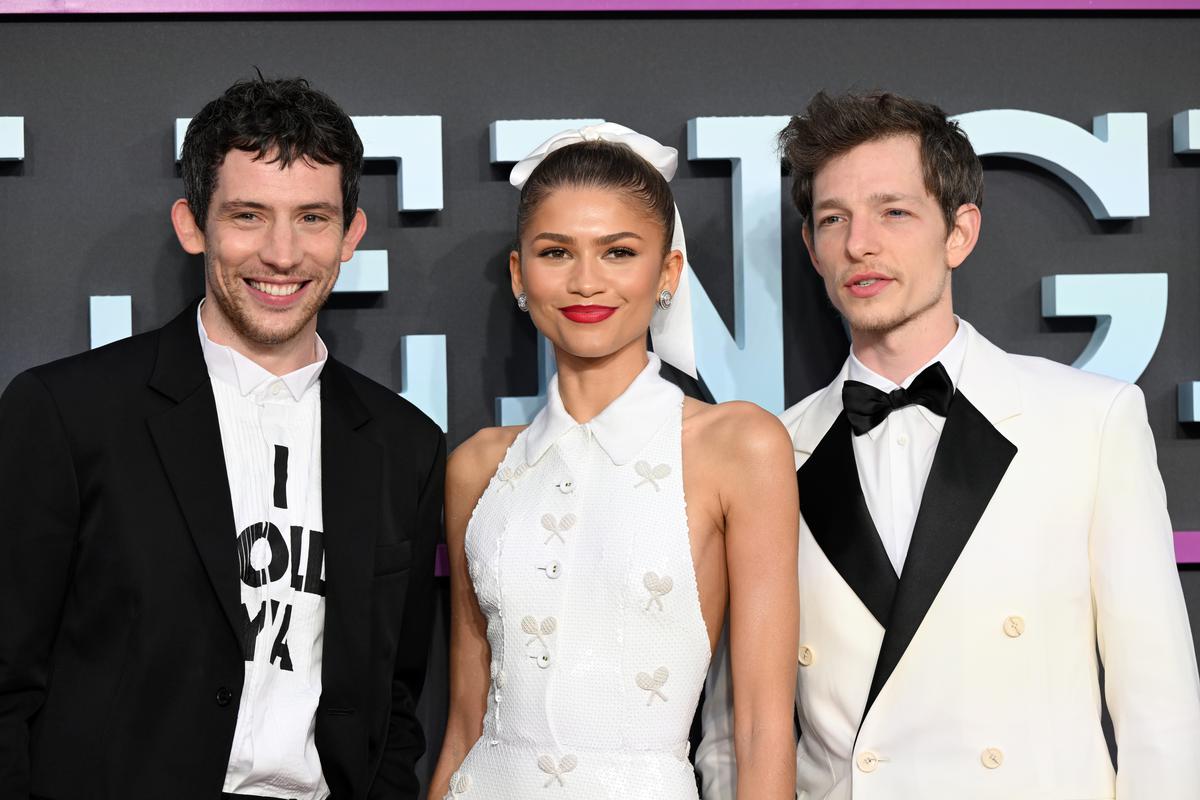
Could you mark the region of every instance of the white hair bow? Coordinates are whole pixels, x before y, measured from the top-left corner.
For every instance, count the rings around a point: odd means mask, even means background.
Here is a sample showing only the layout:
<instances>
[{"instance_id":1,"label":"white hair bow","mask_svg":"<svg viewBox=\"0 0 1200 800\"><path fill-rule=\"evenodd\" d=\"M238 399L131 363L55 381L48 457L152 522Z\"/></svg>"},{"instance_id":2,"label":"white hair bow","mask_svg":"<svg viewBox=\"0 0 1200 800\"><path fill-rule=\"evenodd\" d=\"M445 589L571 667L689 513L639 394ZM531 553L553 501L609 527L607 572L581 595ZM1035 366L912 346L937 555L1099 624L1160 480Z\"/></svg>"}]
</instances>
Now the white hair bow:
<instances>
[{"instance_id":1,"label":"white hair bow","mask_svg":"<svg viewBox=\"0 0 1200 800\"><path fill-rule=\"evenodd\" d=\"M676 205L674 233L669 249L681 251L684 262L679 282L668 311L657 307L651 322L650 331L654 350L660 358L693 378L697 378L690 295L689 266L682 222ZM549 153L568 145L586 141L602 140L624 144L651 164L670 182L678 166L678 153L676 149L661 144L653 139L616 123L604 123L563 131L550 138L514 166L510 174L510 183L520 190L533 171Z\"/></svg>"}]
</instances>

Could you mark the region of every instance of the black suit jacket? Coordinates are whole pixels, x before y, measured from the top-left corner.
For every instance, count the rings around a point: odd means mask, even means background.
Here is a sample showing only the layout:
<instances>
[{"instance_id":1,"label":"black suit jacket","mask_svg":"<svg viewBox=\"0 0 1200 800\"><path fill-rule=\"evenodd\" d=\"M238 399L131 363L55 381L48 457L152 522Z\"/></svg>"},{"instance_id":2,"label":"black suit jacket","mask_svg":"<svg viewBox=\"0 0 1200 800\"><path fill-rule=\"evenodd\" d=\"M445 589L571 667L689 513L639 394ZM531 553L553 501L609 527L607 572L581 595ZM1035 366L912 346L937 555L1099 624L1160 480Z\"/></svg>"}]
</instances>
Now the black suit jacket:
<instances>
[{"instance_id":1,"label":"black suit jacket","mask_svg":"<svg viewBox=\"0 0 1200 800\"><path fill-rule=\"evenodd\" d=\"M217 800L229 759L243 680L243 629L235 528L214 397L200 346L193 304L164 328L25 372L14 379L0 400L0 798ZM425 744L413 710L423 679L430 630L434 551L441 514L445 443L438 426L397 395L330 358L321 375L322 462L326 608L321 695L314 737L333 798L415 798L418 790L413 767Z\"/></svg>"}]
</instances>

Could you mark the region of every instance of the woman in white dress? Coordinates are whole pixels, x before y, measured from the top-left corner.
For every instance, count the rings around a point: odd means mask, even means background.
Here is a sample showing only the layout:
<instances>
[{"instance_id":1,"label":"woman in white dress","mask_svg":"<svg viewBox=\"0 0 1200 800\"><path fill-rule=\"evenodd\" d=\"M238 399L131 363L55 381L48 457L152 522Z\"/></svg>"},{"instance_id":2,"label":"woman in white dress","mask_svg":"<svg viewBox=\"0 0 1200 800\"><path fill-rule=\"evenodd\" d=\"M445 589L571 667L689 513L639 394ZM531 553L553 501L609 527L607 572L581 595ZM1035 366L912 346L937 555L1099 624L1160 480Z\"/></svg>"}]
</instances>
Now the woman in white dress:
<instances>
[{"instance_id":1,"label":"woman in white dress","mask_svg":"<svg viewBox=\"0 0 1200 800\"><path fill-rule=\"evenodd\" d=\"M674 171L676 152L620 126L608 124L558 135L514 168L512 181L522 189L518 218L518 248L510 256L512 287L518 305L554 347L558 371L548 388L547 404L528 427L485 428L459 447L448 462L445 516L451 568L450 714L429 797L500 800L558 797L574 800L693 800L698 796L688 750L689 730L717 638L728 620L731 644L739 796L753 800L794 798L793 706L797 644L797 499L790 439L775 417L748 402L708 404L690 398L659 375L660 358L694 374L690 325L682 234L667 181ZM657 355L645 349L649 328Z\"/></svg>"}]
</instances>

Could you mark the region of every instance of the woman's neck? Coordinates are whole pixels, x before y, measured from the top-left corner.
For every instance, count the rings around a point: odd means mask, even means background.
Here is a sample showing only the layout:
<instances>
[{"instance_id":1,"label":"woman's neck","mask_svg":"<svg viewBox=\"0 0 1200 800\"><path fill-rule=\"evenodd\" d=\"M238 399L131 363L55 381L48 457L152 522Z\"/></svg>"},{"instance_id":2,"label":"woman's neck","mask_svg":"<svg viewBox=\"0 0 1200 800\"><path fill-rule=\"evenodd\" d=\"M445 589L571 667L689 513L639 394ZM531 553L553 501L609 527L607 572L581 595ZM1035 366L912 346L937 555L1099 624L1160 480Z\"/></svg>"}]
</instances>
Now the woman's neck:
<instances>
[{"instance_id":1,"label":"woman's neck","mask_svg":"<svg viewBox=\"0 0 1200 800\"><path fill-rule=\"evenodd\" d=\"M648 363L644 342L635 340L628 345L609 355L600 357L581 357L572 355L555 347L558 375L558 389L565 409L573 419L582 424L587 422L600 413L628 388Z\"/></svg>"}]
</instances>

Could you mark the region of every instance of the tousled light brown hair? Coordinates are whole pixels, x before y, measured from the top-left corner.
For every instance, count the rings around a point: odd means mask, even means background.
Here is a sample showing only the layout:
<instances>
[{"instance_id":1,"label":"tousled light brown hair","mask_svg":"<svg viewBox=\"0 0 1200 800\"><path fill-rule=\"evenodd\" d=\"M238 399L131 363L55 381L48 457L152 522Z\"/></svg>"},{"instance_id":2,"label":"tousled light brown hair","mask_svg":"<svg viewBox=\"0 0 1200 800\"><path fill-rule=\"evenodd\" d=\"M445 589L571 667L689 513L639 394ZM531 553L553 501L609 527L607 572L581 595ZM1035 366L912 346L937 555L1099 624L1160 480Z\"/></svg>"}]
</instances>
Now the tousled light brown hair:
<instances>
[{"instance_id":1,"label":"tousled light brown hair","mask_svg":"<svg viewBox=\"0 0 1200 800\"><path fill-rule=\"evenodd\" d=\"M821 90L813 97L803 114L794 116L779 136L780 149L789 165L793 179L792 193L794 202L811 232L813 223L813 183L816 172L830 160L864 143L895 136L915 136L919 142L925 188L940 204L948 232L953 228L957 208L969 202L982 207L983 181L982 166L965 133L938 106L886 92L832 96Z\"/></svg>"}]
</instances>

